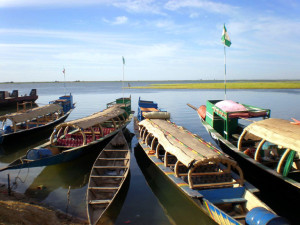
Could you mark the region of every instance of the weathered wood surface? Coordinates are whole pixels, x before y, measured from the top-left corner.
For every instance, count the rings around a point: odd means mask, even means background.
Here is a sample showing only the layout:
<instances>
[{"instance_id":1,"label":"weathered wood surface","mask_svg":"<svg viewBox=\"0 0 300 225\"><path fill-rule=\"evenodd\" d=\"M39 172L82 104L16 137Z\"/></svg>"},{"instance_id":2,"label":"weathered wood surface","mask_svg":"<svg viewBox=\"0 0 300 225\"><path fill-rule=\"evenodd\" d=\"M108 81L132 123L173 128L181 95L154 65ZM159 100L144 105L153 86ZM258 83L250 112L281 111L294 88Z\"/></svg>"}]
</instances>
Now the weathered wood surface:
<instances>
[{"instance_id":1,"label":"weathered wood surface","mask_svg":"<svg viewBox=\"0 0 300 225\"><path fill-rule=\"evenodd\" d=\"M156 119L152 119L150 120L144 120L141 122L139 124L147 129L147 131L153 135L159 142L164 148L167 151L178 158L181 162L187 166L189 166L191 162L196 161L200 161L206 159L221 159L225 157L222 153L212 146L207 144L206 142L202 142L202 139L196 135L192 134L183 128L178 126L174 124L169 121Z\"/></svg>"},{"instance_id":2,"label":"weathered wood surface","mask_svg":"<svg viewBox=\"0 0 300 225\"><path fill-rule=\"evenodd\" d=\"M89 222L91 224L98 224L100 219L103 215L106 210L111 204L121 188L129 172L130 162L130 154L129 147L125 138L121 130L106 146L99 155L96 160L94 164L90 175L88 188L87 193L87 210Z\"/></svg>"}]
</instances>

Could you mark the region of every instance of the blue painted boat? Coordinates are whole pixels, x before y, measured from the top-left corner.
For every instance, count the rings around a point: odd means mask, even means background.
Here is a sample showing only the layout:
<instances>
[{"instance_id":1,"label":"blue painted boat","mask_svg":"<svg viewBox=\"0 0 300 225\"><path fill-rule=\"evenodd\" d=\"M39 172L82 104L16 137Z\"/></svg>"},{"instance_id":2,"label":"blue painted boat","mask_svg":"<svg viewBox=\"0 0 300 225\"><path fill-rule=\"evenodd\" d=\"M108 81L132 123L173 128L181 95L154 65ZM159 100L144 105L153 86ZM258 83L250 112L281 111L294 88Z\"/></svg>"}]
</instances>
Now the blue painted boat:
<instances>
[{"instance_id":1,"label":"blue painted boat","mask_svg":"<svg viewBox=\"0 0 300 225\"><path fill-rule=\"evenodd\" d=\"M289 224L285 219L279 216L260 200L256 196L260 191L244 179L243 173L236 161L231 158L209 143L205 142L202 138L197 135L193 134L186 129L173 123L169 120L170 114L165 111L161 112L155 102L149 101L144 101L139 98L139 104L138 115L135 119L135 133L140 145L147 156L184 195L188 199L195 203L206 216L210 218L218 224L253 224L253 225L274 223L279 224Z\"/></svg>"},{"instance_id":2,"label":"blue painted boat","mask_svg":"<svg viewBox=\"0 0 300 225\"><path fill-rule=\"evenodd\" d=\"M5 145L12 144L17 141L25 141L29 138L31 139L37 135L49 135L54 127L59 124L65 121L75 107L73 103L73 97L71 94L67 96L63 96L59 97L59 99L52 101L47 105L26 110L22 109L15 113L7 114L0 117L0 123L2 124L2 128L0 130L0 144ZM25 103L23 107L26 107Z\"/></svg>"},{"instance_id":3,"label":"blue painted boat","mask_svg":"<svg viewBox=\"0 0 300 225\"><path fill-rule=\"evenodd\" d=\"M9 169L19 169L23 168L45 166L57 164L70 161L75 159L94 150L100 144L105 140L108 139L116 134L121 130L125 129L132 119L133 113L131 110L131 98L121 98L113 102L107 104L107 108L104 110L83 118L63 123L56 126L50 137L50 141L33 149L28 150L27 154L11 163L6 167L0 170L1 171Z\"/></svg>"}]
</instances>

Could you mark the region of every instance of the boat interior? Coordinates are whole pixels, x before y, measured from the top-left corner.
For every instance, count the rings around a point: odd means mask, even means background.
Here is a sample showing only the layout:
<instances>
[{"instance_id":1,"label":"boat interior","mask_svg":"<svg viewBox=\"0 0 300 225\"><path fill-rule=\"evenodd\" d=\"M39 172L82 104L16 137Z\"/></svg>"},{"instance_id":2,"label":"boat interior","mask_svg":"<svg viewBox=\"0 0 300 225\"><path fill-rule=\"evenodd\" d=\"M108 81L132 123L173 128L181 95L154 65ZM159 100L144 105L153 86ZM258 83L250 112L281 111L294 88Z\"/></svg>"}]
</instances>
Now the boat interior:
<instances>
[{"instance_id":1,"label":"boat interior","mask_svg":"<svg viewBox=\"0 0 300 225\"><path fill-rule=\"evenodd\" d=\"M210 158L205 156L202 160L195 161L190 165L188 166L181 162L177 157L166 150L160 140L144 126L140 126L140 136L145 144L149 147L148 155L153 155L162 162L165 167L169 168L174 172L176 177L181 178L182 182L179 186L185 183L190 187L188 188L198 191L206 199L228 214L243 224L245 223L245 219L247 212L253 208L252 200L257 198L250 191L246 190L244 183L245 183L242 171L236 162L226 157L221 157L215 156ZM208 146L209 144L203 141L204 145ZM180 143L186 145L190 142Z\"/></svg>"},{"instance_id":2,"label":"boat interior","mask_svg":"<svg viewBox=\"0 0 300 225\"><path fill-rule=\"evenodd\" d=\"M114 197L120 188L126 177L129 171L130 155L129 148L127 142L122 141L118 140L118 136L115 137L117 138L113 138L113 143L110 142L101 152L94 164L91 172L88 190L88 196L87 198L89 210L89 215L91 224L95 224L99 217L104 211L112 201ZM123 137L125 141L127 140Z\"/></svg>"},{"instance_id":3,"label":"boat interior","mask_svg":"<svg viewBox=\"0 0 300 225\"><path fill-rule=\"evenodd\" d=\"M254 123L264 120L270 120L270 110L229 101L209 100L206 105L206 114L205 121L217 131L222 136L241 151L258 162L274 170L278 173L295 180L299 182L300 180L300 163L299 152L293 150L284 146L284 142L281 144L276 144L271 141L268 141L268 136L263 138L250 133L246 135L243 134L245 128ZM228 109L228 107L237 107L237 106L245 109L245 111L234 111L237 109Z\"/></svg>"},{"instance_id":4,"label":"boat interior","mask_svg":"<svg viewBox=\"0 0 300 225\"><path fill-rule=\"evenodd\" d=\"M299 152L296 151L282 145L279 145L250 133L246 133L241 135L240 139L237 145L238 149L256 161L272 169L283 176L290 178L300 183L300 161Z\"/></svg>"}]
</instances>

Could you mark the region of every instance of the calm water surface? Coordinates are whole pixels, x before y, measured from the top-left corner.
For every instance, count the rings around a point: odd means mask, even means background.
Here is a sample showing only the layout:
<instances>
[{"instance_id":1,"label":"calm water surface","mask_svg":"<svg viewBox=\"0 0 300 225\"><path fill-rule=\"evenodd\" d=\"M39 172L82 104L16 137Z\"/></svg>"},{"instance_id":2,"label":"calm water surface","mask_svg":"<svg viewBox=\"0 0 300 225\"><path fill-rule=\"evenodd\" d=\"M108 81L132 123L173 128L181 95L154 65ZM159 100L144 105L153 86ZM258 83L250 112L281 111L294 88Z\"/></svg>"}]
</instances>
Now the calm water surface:
<instances>
[{"instance_id":1,"label":"calm water surface","mask_svg":"<svg viewBox=\"0 0 300 225\"><path fill-rule=\"evenodd\" d=\"M200 122L195 112L185 104L190 103L198 107L208 99L224 99L224 92L220 90L157 90L127 89L122 93L122 82L106 82L84 83L67 83L65 91L63 83L5 84L0 84L0 90L11 91L18 88L20 94L28 94L31 88L37 88L39 97L37 101L39 105L47 104L50 100L54 100L65 93L73 93L76 108L69 117L68 120L80 118L106 108L106 103L113 101L119 97L132 95L132 109L136 111L139 96L145 100L155 100L161 108L168 110L171 114L173 121L180 125L201 136L208 141L213 142ZM158 172L153 168L143 167L140 157L135 157L137 141L135 136L132 140L132 148L131 175L126 190L122 193L123 197L115 204L112 214L117 225L126 223L135 224L195 224L192 218L193 213L188 202L181 198L168 182L164 182L159 174L153 175ZM86 212L85 201L87 185L90 170L97 153L96 153L65 164L27 169L7 171L0 173L0 183L7 183L7 174L10 174L14 190L36 198L47 204L78 217L86 219ZM300 90L227 90L227 98L247 104L270 108L272 117L289 119L292 117L300 119L300 108L298 104ZM45 142L45 140L27 147L22 144L18 147L0 149L0 167L4 167L10 162L25 154L28 149ZM135 82L130 85L137 86L145 85L152 82ZM133 133L133 122L127 128ZM70 187L70 196L66 195ZM165 192L167 188L171 192Z\"/></svg>"}]
</instances>

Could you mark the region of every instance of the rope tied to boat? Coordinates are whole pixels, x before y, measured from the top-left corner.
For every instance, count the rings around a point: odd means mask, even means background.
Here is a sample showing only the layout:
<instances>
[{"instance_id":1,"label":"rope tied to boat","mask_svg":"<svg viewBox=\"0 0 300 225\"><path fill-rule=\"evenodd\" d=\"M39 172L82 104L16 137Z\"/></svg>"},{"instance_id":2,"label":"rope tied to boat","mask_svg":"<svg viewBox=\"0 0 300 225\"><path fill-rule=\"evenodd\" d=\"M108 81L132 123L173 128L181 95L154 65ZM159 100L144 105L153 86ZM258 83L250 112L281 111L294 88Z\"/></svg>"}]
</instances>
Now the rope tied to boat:
<instances>
[{"instance_id":1,"label":"rope tied to boat","mask_svg":"<svg viewBox=\"0 0 300 225\"><path fill-rule=\"evenodd\" d=\"M12 184L11 189L14 190L18 187L17 179L18 181L18 179L22 182L20 183L25 183L29 174L29 168L27 168L27 172L26 176L24 180L21 180L23 179L19 176L22 169L19 169L19 171L16 177L15 178L14 182Z\"/></svg>"}]
</instances>

